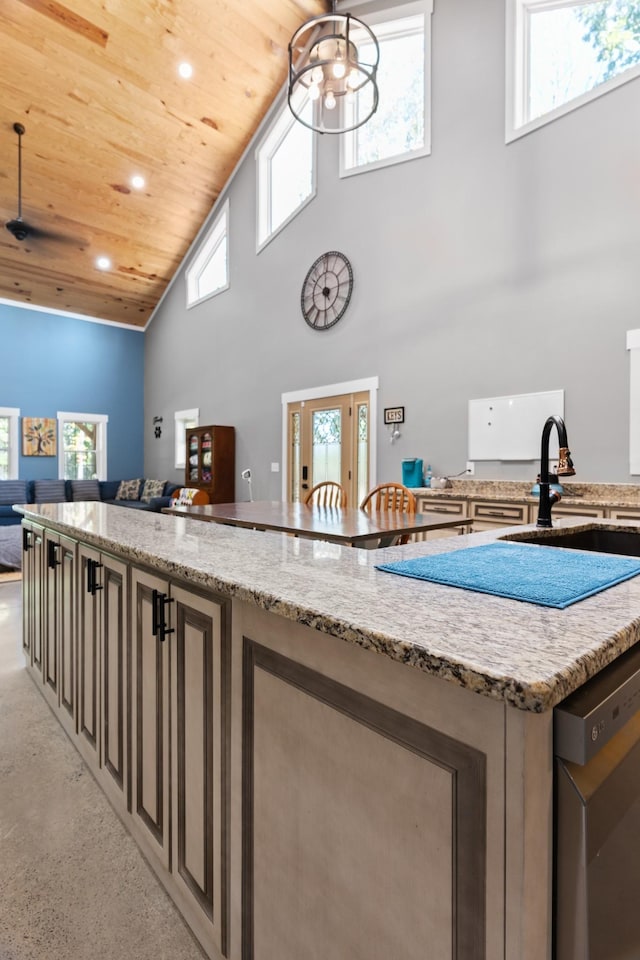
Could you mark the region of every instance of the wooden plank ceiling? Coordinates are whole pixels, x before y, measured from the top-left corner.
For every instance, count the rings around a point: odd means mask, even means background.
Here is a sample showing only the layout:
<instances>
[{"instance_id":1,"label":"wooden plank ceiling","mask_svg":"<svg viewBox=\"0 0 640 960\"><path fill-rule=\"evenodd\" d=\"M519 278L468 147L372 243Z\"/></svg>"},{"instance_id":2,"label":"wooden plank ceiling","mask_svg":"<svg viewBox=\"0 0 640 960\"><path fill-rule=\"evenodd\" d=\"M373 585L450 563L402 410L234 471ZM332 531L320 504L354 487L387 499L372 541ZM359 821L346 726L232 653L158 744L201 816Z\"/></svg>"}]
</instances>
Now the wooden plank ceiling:
<instances>
[{"instance_id":1,"label":"wooden plank ceiling","mask_svg":"<svg viewBox=\"0 0 640 960\"><path fill-rule=\"evenodd\" d=\"M3 224L17 216L18 176L18 138L12 127L17 121L26 127L22 142L22 219L54 237L16 241L3 226L0 233L0 298L141 326L145 324L264 115L287 77L287 42L301 22L330 8L327 0L64 0L0 0L0 216ZM182 79L176 69L185 60L194 67L191 80ZM94 263L101 254L112 259L112 269L101 273ZM145 178L145 188L136 191L129 182L135 173Z\"/></svg>"}]
</instances>

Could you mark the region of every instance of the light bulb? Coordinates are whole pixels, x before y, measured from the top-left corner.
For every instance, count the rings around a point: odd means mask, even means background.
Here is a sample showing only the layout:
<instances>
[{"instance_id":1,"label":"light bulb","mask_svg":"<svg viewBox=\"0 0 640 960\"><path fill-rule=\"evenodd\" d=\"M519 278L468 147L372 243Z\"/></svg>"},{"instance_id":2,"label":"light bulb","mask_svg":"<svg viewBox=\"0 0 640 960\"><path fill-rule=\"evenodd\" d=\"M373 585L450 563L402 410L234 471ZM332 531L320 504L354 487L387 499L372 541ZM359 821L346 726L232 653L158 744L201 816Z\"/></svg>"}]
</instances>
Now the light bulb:
<instances>
[{"instance_id":1,"label":"light bulb","mask_svg":"<svg viewBox=\"0 0 640 960\"><path fill-rule=\"evenodd\" d=\"M359 74L357 70L353 69L350 72L347 78L347 85L353 89L356 87L359 81Z\"/></svg>"},{"instance_id":2,"label":"light bulb","mask_svg":"<svg viewBox=\"0 0 640 960\"><path fill-rule=\"evenodd\" d=\"M316 84L321 83L324 77L322 67L317 66L312 69L311 74L311 81Z\"/></svg>"},{"instance_id":3,"label":"light bulb","mask_svg":"<svg viewBox=\"0 0 640 960\"><path fill-rule=\"evenodd\" d=\"M335 78L340 79L344 76L346 72L346 68L343 60L336 60L333 65L332 71Z\"/></svg>"},{"instance_id":4,"label":"light bulb","mask_svg":"<svg viewBox=\"0 0 640 960\"><path fill-rule=\"evenodd\" d=\"M308 92L309 99L312 101L318 100L320 96L320 89L318 85L314 83L310 85Z\"/></svg>"},{"instance_id":5,"label":"light bulb","mask_svg":"<svg viewBox=\"0 0 640 960\"><path fill-rule=\"evenodd\" d=\"M336 100L334 94L330 89L326 95L324 103L325 107L329 110L333 110L336 105Z\"/></svg>"}]
</instances>

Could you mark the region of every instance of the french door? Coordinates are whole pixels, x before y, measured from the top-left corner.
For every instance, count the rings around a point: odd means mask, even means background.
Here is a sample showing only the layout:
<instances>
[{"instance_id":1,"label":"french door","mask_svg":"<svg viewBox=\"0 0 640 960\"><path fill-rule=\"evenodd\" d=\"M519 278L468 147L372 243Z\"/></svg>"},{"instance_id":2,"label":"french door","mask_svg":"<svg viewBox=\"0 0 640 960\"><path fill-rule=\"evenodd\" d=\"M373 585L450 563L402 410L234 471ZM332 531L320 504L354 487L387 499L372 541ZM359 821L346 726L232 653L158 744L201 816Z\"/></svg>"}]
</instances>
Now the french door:
<instances>
[{"instance_id":1,"label":"french door","mask_svg":"<svg viewBox=\"0 0 640 960\"><path fill-rule=\"evenodd\" d=\"M347 493L348 506L358 506L369 488L369 445L370 413L369 390L361 392L288 403L287 407L288 417L288 462L287 487L289 501L303 501L314 485L326 479L340 482Z\"/></svg>"}]
</instances>

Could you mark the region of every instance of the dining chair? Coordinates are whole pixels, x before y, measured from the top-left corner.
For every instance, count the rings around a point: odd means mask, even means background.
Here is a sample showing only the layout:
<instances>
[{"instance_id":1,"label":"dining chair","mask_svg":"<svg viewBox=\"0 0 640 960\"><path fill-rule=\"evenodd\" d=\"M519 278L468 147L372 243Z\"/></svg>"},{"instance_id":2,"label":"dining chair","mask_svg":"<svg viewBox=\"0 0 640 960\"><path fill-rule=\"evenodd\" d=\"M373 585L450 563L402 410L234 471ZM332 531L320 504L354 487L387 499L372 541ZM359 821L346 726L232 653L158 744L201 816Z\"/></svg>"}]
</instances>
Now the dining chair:
<instances>
[{"instance_id":1,"label":"dining chair","mask_svg":"<svg viewBox=\"0 0 640 960\"><path fill-rule=\"evenodd\" d=\"M315 485L309 492L305 500L305 504L313 504L317 506L328 507L341 507L343 508L347 506L347 493L340 483L333 481L322 481Z\"/></svg>"},{"instance_id":2,"label":"dining chair","mask_svg":"<svg viewBox=\"0 0 640 960\"><path fill-rule=\"evenodd\" d=\"M368 492L359 507L369 513L376 512L386 512L416 514L416 499L411 490L398 482L389 482L378 485ZM399 536L393 540L393 545L406 544L411 538L411 534ZM391 545L387 543L383 545Z\"/></svg>"}]
</instances>

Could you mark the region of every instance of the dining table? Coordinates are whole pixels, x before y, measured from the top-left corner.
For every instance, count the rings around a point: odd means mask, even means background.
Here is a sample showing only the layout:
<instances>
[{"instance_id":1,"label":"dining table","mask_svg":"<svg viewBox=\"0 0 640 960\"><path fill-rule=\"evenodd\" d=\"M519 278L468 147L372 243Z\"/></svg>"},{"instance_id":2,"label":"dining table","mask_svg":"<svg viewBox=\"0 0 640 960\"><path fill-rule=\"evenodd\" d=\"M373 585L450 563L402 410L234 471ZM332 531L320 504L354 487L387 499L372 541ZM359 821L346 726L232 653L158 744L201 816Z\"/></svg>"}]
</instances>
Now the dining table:
<instances>
[{"instance_id":1,"label":"dining table","mask_svg":"<svg viewBox=\"0 0 640 960\"><path fill-rule=\"evenodd\" d=\"M178 505L163 508L163 513L216 523L259 530L269 530L319 540L369 549L393 545L406 536L451 527L460 527L461 534L471 522L471 518L449 517L434 513L368 512L359 508L327 507L297 502L271 501L245 501L197 506Z\"/></svg>"}]
</instances>

